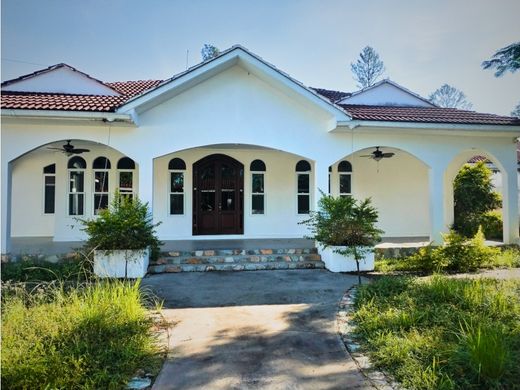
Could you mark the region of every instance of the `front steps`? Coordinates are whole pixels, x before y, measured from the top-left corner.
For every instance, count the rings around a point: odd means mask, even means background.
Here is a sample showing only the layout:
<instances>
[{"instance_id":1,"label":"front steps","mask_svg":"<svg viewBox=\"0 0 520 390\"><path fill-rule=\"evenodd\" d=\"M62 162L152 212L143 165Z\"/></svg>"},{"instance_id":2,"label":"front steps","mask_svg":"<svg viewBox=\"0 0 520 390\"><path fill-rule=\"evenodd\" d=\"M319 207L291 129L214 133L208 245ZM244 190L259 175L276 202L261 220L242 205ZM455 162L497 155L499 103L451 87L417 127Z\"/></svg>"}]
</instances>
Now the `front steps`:
<instances>
[{"instance_id":1,"label":"front steps","mask_svg":"<svg viewBox=\"0 0 520 390\"><path fill-rule=\"evenodd\" d=\"M156 262L151 262L147 272L152 274L161 273L196 272L223 271L244 271L290 269L306 269L325 268L316 248L297 248L287 249L228 249L185 251L177 251L163 252Z\"/></svg>"}]
</instances>

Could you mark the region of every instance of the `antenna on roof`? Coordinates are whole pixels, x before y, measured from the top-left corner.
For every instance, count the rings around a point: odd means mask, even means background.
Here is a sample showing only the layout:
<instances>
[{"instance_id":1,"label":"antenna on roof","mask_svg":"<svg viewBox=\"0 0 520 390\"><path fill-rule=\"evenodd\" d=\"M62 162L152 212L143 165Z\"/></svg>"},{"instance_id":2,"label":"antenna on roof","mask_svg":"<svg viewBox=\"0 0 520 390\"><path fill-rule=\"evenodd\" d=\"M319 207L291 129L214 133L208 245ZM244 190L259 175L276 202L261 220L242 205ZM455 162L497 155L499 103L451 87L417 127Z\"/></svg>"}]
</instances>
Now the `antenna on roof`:
<instances>
[{"instance_id":1,"label":"antenna on roof","mask_svg":"<svg viewBox=\"0 0 520 390\"><path fill-rule=\"evenodd\" d=\"M187 49L186 52L186 71L188 68L188 63L189 49Z\"/></svg>"}]
</instances>

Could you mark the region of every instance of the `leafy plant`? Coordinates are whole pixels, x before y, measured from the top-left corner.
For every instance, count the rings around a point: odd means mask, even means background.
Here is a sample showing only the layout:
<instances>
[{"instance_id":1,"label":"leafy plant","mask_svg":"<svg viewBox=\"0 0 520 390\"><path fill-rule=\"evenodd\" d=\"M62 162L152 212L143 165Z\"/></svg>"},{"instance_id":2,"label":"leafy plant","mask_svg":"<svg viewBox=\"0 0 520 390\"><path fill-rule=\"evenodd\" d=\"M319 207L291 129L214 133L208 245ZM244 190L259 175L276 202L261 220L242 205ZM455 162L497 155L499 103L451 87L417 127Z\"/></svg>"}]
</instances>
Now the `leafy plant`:
<instances>
[{"instance_id":1,"label":"leafy plant","mask_svg":"<svg viewBox=\"0 0 520 390\"><path fill-rule=\"evenodd\" d=\"M81 220L84 226L83 230L88 234L87 247L102 250L137 250L151 247L152 258L158 254L161 243L156 236L155 229L160 223L153 223L153 219L147 204L140 201L137 197L129 198L116 193L113 200L108 209L101 210L97 218L89 220Z\"/></svg>"},{"instance_id":2,"label":"leafy plant","mask_svg":"<svg viewBox=\"0 0 520 390\"><path fill-rule=\"evenodd\" d=\"M483 162L479 162L473 166L468 164L464 165L454 180L454 220L453 229L459 233L467 237L473 236L477 232L479 225L485 225L488 212L500 208L502 204L500 194L494 191L494 187L491 181L491 171Z\"/></svg>"},{"instance_id":3,"label":"leafy plant","mask_svg":"<svg viewBox=\"0 0 520 390\"><path fill-rule=\"evenodd\" d=\"M370 198L359 201L350 196L342 197L334 197L322 193L318 206L318 211L310 211L310 219L300 222L310 228L313 238L319 242L325 247L342 247L334 248L335 252L345 256L353 256L356 262L358 278L359 283L362 283L359 271L359 263L368 252L373 250L373 246L378 242L383 231L377 228L378 214L377 210L372 206Z\"/></svg>"}]
</instances>

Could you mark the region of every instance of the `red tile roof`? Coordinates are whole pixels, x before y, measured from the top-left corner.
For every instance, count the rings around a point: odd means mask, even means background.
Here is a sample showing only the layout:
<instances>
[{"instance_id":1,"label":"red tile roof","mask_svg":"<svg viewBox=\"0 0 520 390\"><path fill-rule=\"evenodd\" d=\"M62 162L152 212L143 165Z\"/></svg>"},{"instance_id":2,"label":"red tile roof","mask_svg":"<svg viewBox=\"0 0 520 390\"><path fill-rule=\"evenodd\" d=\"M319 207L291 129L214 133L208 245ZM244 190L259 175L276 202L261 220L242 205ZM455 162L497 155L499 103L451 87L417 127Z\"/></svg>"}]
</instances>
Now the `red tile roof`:
<instances>
[{"instance_id":1,"label":"red tile roof","mask_svg":"<svg viewBox=\"0 0 520 390\"><path fill-rule=\"evenodd\" d=\"M141 93L147 90L155 87L159 85L163 80L140 80L136 81L112 82L106 82L104 84L120 93L129 97L132 97Z\"/></svg>"},{"instance_id":2,"label":"red tile roof","mask_svg":"<svg viewBox=\"0 0 520 390\"><path fill-rule=\"evenodd\" d=\"M131 98L157 86L163 82L162 80L137 80L139 81L107 82L103 84L123 94L120 96L84 95L45 93L37 93L2 91L1 98L1 109L8 109L48 110L113 112ZM485 124L496 125L520 125L520 119L490 114L486 114L447 108L385 106L349 105L341 105L341 107L356 120L414 122L431 123ZM332 102L337 102L351 93L317 88L312 89ZM1 85L11 84L9 80Z\"/></svg>"},{"instance_id":3,"label":"red tile roof","mask_svg":"<svg viewBox=\"0 0 520 390\"><path fill-rule=\"evenodd\" d=\"M333 103L335 103L346 97L348 97L352 95L351 93L347 92L338 91L319 88L310 87L310 89L314 90L314 91L323 96L329 100Z\"/></svg>"},{"instance_id":4,"label":"red tile roof","mask_svg":"<svg viewBox=\"0 0 520 390\"><path fill-rule=\"evenodd\" d=\"M409 122L434 123L471 124L510 125L520 125L520 119L511 117L462 110L451 108L427 107L383 106L355 105L350 105L340 104L355 120L382 121Z\"/></svg>"},{"instance_id":5,"label":"red tile roof","mask_svg":"<svg viewBox=\"0 0 520 390\"><path fill-rule=\"evenodd\" d=\"M1 109L8 109L48 110L75 111L112 112L132 97L160 84L163 80L140 80L138 81L114 82L104 84L122 94L121 96L87 95L62 94L48 93L37 93L2 91L1 100Z\"/></svg>"}]
</instances>

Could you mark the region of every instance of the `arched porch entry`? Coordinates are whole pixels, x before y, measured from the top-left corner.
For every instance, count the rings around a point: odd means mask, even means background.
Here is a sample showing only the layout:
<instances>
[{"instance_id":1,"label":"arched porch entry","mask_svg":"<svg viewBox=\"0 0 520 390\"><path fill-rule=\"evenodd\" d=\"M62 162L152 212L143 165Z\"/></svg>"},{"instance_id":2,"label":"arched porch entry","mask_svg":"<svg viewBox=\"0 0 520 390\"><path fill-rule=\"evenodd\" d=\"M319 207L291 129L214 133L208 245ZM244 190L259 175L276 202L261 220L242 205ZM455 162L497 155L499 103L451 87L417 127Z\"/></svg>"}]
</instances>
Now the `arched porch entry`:
<instances>
[{"instance_id":1,"label":"arched porch entry","mask_svg":"<svg viewBox=\"0 0 520 390\"><path fill-rule=\"evenodd\" d=\"M228 155L218 153L210 155L199 160L193 164L193 235L243 234L244 226L244 196L243 192L244 186L244 165Z\"/></svg>"},{"instance_id":2,"label":"arched porch entry","mask_svg":"<svg viewBox=\"0 0 520 390\"><path fill-rule=\"evenodd\" d=\"M14 239L20 242L29 241L39 238L49 241L82 241L85 235L78 220L91 218L98 214L100 210L107 207L116 191L129 196L137 195L139 182L138 163L109 145L81 139L55 141L28 151L9 162L10 170L10 184L7 189L9 196L8 208L9 216L9 240Z\"/></svg>"}]
</instances>

